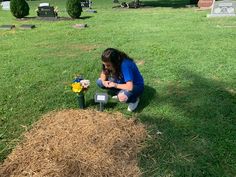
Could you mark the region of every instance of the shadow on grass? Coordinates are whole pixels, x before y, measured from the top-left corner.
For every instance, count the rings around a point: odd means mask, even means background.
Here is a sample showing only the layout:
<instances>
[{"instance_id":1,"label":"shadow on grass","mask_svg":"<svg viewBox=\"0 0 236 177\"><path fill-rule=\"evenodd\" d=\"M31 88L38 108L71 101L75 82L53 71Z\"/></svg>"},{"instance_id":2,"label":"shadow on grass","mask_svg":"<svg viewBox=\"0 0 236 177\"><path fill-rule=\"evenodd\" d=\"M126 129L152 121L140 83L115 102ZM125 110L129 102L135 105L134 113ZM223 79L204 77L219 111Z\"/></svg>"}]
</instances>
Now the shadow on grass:
<instances>
[{"instance_id":1,"label":"shadow on grass","mask_svg":"<svg viewBox=\"0 0 236 177\"><path fill-rule=\"evenodd\" d=\"M186 0L153 0L151 1L148 0L144 1L140 1L140 5L139 8L148 8L159 7L163 7L180 8L192 7L196 6L196 2L195 4L190 2L191 0L190 1ZM121 8L121 7L121 5L117 5L115 6L111 7L113 8ZM131 1L127 0L127 1L124 0L124 2L128 2L127 3ZM122 8L123 9L128 9L126 8Z\"/></svg>"},{"instance_id":2,"label":"shadow on grass","mask_svg":"<svg viewBox=\"0 0 236 177\"><path fill-rule=\"evenodd\" d=\"M151 1L141 1L142 6L145 7L165 7L180 8L186 7L186 5L189 5L189 2L185 0L181 0L177 1L173 0L155 0Z\"/></svg>"},{"instance_id":3,"label":"shadow on grass","mask_svg":"<svg viewBox=\"0 0 236 177\"><path fill-rule=\"evenodd\" d=\"M199 75L188 71L182 71L182 77L183 83L180 82L172 83L167 86L165 95L159 97L159 107L168 106L171 110L166 112L158 110L157 115L153 116L142 114L139 118L144 122L152 126L150 129L153 138L148 141L148 146L143 152L140 161L144 172L144 176L194 176L198 177L213 176L215 177L222 176L232 177L236 175L236 145L235 141L236 133L235 123L236 111L236 93L235 88L228 88L225 83L215 80L206 79Z\"/></svg>"},{"instance_id":4,"label":"shadow on grass","mask_svg":"<svg viewBox=\"0 0 236 177\"><path fill-rule=\"evenodd\" d=\"M21 18L17 18L14 20L19 21L25 21L37 19L38 18L34 16L30 17L29 16L27 17Z\"/></svg>"},{"instance_id":5,"label":"shadow on grass","mask_svg":"<svg viewBox=\"0 0 236 177\"><path fill-rule=\"evenodd\" d=\"M88 19L94 17L92 16L81 16L79 19L83 20Z\"/></svg>"},{"instance_id":6,"label":"shadow on grass","mask_svg":"<svg viewBox=\"0 0 236 177\"><path fill-rule=\"evenodd\" d=\"M71 21L80 20L84 20L94 17L92 16L82 16L78 18L80 19L74 19L70 17L66 17L60 16L56 18L50 17L43 17L33 16L31 17L26 17L18 19L16 17L16 21L23 21L34 20L49 21Z\"/></svg>"},{"instance_id":7,"label":"shadow on grass","mask_svg":"<svg viewBox=\"0 0 236 177\"><path fill-rule=\"evenodd\" d=\"M144 91L142 95L141 94L140 102L136 110L135 111L135 112L139 112L139 113L143 111L143 109L149 105L153 99L157 96L156 94L156 90L153 88L147 85L144 86Z\"/></svg>"}]
</instances>

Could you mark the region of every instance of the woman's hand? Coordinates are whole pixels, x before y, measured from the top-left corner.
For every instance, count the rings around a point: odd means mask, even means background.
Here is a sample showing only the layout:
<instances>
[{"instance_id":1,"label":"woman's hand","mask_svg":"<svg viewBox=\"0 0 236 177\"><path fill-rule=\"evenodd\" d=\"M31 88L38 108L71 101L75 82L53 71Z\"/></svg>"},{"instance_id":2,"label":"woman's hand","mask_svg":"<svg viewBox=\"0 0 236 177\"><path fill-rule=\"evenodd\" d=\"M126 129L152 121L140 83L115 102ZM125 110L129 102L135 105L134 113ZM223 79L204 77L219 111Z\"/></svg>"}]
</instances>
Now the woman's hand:
<instances>
[{"instance_id":1,"label":"woman's hand","mask_svg":"<svg viewBox=\"0 0 236 177\"><path fill-rule=\"evenodd\" d=\"M133 82L131 81L129 81L124 84L118 84L114 82L110 81L103 81L103 83L104 87L109 88L114 88L122 90L132 91L133 89Z\"/></svg>"},{"instance_id":2,"label":"woman's hand","mask_svg":"<svg viewBox=\"0 0 236 177\"><path fill-rule=\"evenodd\" d=\"M102 81L104 87L109 88L110 88L109 85L110 81Z\"/></svg>"},{"instance_id":3,"label":"woman's hand","mask_svg":"<svg viewBox=\"0 0 236 177\"><path fill-rule=\"evenodd\" d=\"M103 85L107 88L115 88L117 84L118 83L116 83L109 81L103 81Z\"/></svg>"},{"instance_id":4,"label":"woman's hand","mask_svg":"<svg viewBox=\"0 0 236 177\"><path fill-rule=\"evenodd\" d=\"M108 84L108 88L116 88L117 84L117 83L109 81Z\"/></svg>"}]
</instances>

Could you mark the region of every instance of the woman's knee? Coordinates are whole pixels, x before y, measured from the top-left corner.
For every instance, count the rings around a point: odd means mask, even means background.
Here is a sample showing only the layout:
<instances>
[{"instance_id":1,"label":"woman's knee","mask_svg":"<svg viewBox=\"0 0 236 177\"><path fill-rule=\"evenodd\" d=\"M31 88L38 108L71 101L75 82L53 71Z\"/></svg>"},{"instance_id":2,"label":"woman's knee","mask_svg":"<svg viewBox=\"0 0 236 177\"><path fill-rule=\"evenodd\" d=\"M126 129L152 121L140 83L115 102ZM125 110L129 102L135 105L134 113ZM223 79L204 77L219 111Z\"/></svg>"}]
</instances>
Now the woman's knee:
<instances>
[{"instance_id":1,"label":"woman's knee","mask_svg":"<svg viewBox=\"0 0 236 177\"><path fill-rule=\"evenodd\" d=\"M134 103L132 102L136 102L136 101L139 96L140 95L135 94L131 91L130 91L123 90L119 92L118 97L119 101L122 102L130 103L130 102Z\"/></svg>"},{"instance_id":2,"label":"woman's knee","mask_svg":"<svg viewBox=\"0 0 236 177\"><path fill-rule=\"evenodd\" d=\"M101 79L98 79L96 82L96 83L100 88L104 88L104 86Z\"/></svg>"},{"instance_id":3,"label":"woman's knee","mask_svg":"<svg viewBox=\"0 0 236 177\"><path fill-rule=\"evenodd\" d=\"M117 96L118 96L119 101L125 103L126 101L127 103L128 97L124 92L120 92Z\"/></svg>"}]
</instances>

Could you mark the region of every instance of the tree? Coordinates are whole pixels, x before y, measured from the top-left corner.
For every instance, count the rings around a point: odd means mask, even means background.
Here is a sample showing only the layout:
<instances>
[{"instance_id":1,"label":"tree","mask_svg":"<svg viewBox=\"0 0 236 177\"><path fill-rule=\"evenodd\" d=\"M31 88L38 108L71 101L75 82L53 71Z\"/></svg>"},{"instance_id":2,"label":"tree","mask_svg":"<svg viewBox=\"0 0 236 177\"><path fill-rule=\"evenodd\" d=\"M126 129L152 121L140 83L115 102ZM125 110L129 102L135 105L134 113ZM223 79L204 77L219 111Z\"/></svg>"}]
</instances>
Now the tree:
<instances>
[{"instance_id":1,"label":"tree","mask_svg":"<svg viewBox=\"0 0 236 177\"><path fill-rule=\"evenodd\" d=\"M71 18L75 18L76 19L80 17L82 11L81 2L80 0L67 0L67 2L66 6L67 12Z\"/></svg>"},{"instance_id":2,"label":"tree","mask_svg":"<svg viewBox=\"0 0 236 177\"><path fill-rule=\"evenodd\" d=\"M17 18L22 18L28 15L29 15L29 8L30 10L28 3L24 0L11 0L10 3L10 8L11 12L13 15L14 16Z\"/></svg>"}]
</instances>

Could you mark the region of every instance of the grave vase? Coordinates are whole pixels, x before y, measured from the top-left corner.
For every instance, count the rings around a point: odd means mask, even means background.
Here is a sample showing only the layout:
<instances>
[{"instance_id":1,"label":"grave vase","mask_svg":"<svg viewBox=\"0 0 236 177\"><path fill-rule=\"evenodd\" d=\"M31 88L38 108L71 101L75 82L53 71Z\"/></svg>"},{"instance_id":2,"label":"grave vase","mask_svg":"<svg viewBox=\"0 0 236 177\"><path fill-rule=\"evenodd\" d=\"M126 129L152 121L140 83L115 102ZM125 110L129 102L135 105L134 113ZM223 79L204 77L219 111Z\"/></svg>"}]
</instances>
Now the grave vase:
<instances>
[{"instance_id":1,"label":"grave vase","mask_svg":"<svg viewBox=\"0 0 236 177\"><path fill-rule=\"evenodd\" d=\"M79 108L82 109L86 108L85 107L85 100L84 93L79 93L77 96Z\"/></svg>"}]
</instances>

